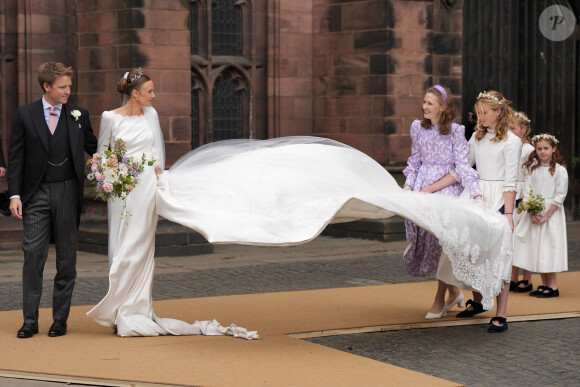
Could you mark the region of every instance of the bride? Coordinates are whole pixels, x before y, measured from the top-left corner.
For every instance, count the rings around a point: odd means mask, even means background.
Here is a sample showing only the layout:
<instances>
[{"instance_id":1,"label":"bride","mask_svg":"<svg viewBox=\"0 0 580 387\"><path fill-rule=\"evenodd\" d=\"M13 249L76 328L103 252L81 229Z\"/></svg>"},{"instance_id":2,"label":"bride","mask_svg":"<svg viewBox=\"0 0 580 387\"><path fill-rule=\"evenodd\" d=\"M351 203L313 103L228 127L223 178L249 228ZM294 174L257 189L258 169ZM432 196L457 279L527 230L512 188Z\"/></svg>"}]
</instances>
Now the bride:
<instances>
[{"instance_id":1,"label":"bride","mask_svg":"<svg viewBox=\"0 0 580 387\"><path fill-rule=\"evenodd\" d=\"M112 138L122 139L126 143L127 149L126 156L139 158L144 154L150 159L155 160L155 166L146 166L139 178L139 182L127 198L125 204L120 198L108 204L108 226L109 230L108 251L110 269L108 294L87 315L100 324L114 328L119 336L189 335L193 334L220 335L225 334L248 339L258 339L258 333L233 325L226 328L220 325L216 320L188 323L173 319L157 317L153 311L152 292L154 265L155 235L158 217L158 208L156 208L156 193L157 175L162 173L164 166L164 152L163 139L156 111L151 105L155 97L153 81L138 68L123 76L117 85L118 91L124 96L126 103L113 111L105 111L102 115L97 151L101 152L109 146ZM125 211L124 204L131 215L127 220L120 214Z\"/></svg>"},{"instance_id":2,"label":"bride","mask_svg":"<svg viewBox=\"0 0 580 387\"><path fill-rule=\"evenodd\" d=\"M493 298L502 288L501 266L505 256L511 254L509 226L502 215L485 208L482 202L402 190L391 175L381 166L362 152L336 141L314 137L286 137L267 140L228 140L205 145L185 155L167 171L163 171L164 152L162 135L156 112L151 106L154 96L153 82L137 68L119 81L118 91L127 97L127 103L115 110L103 113L99 138L99 151L108 145L111 137L123 139L127 145L127 156L140 156L143 152L157 161L157 168L147 167L138 184L126 200L127 211L133 214L126 223L120 216L123 206L121 199L109 204L109 257L110 263L109 290L105 298L87 314L99 323L115 328L120 336L151 336L163 334L228 334L249 339L258 337L257 333L232 325L224 329L216 320L189 324L176 320L157 317L153 311L151 294L154 264L155 229L158 215L196 230L212 243L230 243L260 245L293 245L307 242L317 237L328 224L363 219L380 219L398 215L413 222L436 236L453 265L453 276L482 293L484 308L493 308Z\"/></svg>"}]
</instances>

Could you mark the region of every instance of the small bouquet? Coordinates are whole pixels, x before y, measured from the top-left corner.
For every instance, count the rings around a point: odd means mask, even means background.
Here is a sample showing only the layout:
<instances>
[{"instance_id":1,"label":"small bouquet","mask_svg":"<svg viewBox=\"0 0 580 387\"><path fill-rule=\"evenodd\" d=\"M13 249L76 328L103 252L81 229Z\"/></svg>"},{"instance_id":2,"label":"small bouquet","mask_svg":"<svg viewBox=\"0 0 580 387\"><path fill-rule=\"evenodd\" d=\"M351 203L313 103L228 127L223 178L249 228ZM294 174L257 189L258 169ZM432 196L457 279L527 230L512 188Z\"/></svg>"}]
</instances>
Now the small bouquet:
<instances>
[{"instance_id":1,"label":"small bouquet","mask_svg":"<svg viewBox=\"0 0 580 387\"><path fill-rule=\"evenodd\" d=\"M529 194L526 197L526 199L521 201L517 209L518 214L526 210L530 215L535 215L539 214L544 211L545 207L545 198L540 194L534 194L533 190L530 186Z\"/></svg>"},{"instance_id":2,"label":"small bouquet","mask_svg":"<svg viewBox=\"0 0 580 387\"><path fill-rule=\"evenodd\" d=\"M90 165L91 171L87 176L89 180L94 182L94 187L98 197L105 201L110 202L117 198L122 198L124 205L121 215L122 220L129 214L126 208L126 198L139 182L139 177L143 173L145 166L154 166L154 160L147 160L145 153L139 158L125 156L127 150L125 142L121 139L112 138L110 147L101 154L95 153L92 158L87 161L87 165Z\"/></svg>"}]
</instances>

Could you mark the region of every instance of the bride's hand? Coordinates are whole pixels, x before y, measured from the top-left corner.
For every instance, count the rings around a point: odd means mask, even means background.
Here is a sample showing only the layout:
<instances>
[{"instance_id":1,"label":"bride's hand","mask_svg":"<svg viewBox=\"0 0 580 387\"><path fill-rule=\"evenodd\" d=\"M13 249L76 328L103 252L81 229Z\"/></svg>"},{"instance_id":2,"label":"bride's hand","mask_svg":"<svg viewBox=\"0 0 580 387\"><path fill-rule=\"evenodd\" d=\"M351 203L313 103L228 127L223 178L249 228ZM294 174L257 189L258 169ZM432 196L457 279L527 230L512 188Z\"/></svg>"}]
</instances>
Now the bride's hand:
<instances>
[{"instance_id":1,"label":"bride's hand","mask_svg":"<svg viewBox=\"0 0 580 387\"><path fill-rule=\"evenodd\" d=\"M407 185L406 184L403 188L403 190L410 191L414 190L413 189L411 186Z\"/></svg>"},{"instance_id":2,"label":"bride's hand","mask_svg":"<svg viewBox=\"0 0 580 387\"><path fill-rule=\"evenodd\" d=\"M160 176L163 172L161 168L157 167L156 166L155 171L157 179L158 181L159 179L159 174Z\"/></svg>"}]
</instances>

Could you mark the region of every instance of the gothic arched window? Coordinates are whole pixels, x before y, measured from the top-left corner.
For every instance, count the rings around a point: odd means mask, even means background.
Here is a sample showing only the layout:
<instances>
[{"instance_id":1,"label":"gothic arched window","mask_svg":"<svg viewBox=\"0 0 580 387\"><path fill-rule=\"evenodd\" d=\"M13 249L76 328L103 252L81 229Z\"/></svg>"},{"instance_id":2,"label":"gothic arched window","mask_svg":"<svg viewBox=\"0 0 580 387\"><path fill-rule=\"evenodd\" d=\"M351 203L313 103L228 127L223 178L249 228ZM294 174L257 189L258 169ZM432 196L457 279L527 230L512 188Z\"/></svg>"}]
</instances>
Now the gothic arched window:
<instances>
[{"instance_id":1,"label":"gothic arched window","mask_svg":"<svg viewBox=\"0 0 580 387\"><path fill-rule=\"evenodd\" d=\"M212 21L212 51L213 55L227 55L231 56L242 55L242 10L240 6L240 1L236 0L217 0L212 3L211 15Z\"/></svg>"},{"instance_id":2,"label":"gothic arched window","mask_svg":"<svg viewBox=\"0 0 580 387\"><path fill-rule=\"evenodd\" d=\"M213 112L212 141L243 138L243 99L242 90L237 80L233 77L231 72L224 72L218 78L214 86L212 102Z\"/></svg>"}]
</instances>

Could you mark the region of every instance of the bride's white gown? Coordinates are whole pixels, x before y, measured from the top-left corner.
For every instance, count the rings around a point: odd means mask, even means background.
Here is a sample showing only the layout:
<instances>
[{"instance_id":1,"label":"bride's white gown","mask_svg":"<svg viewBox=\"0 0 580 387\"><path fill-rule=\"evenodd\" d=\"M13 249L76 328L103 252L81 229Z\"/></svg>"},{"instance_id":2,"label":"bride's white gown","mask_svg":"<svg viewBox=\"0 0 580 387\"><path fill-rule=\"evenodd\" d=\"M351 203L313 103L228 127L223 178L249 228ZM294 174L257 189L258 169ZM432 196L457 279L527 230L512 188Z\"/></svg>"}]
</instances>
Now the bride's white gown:
<instances>
[{"instance_id":1,"label":"bride's white gown","mask_svg":"<svg viewBox=\"0 0 580 387\"><path fill-rule=\"evenodd\" d=\"M313 137L287 137L268 140L230 140L206 145L186 154L156 181L153 168L149 168L139 184L127 199L127 209L134 215L128 218L128 226L119 216L123 204L118 201L109 206L111 275L109 293L88 315L101 324L115 326L122 336L169 334L231 334L247 338L257 337L257 332L249 332L234 325L224 329L216 321L190 324L181 321L157 318L153 312L151 291L154 262L154 238L157 214L198 231L212 243L230 243L260 245L291 245L304 243L316 237L328 224L365 218L378 219L399 215L435 234L452 264L455 277L482 293L484 309L492 309L493 297L501 292L504 257L511 254L510 231L505 217L484 207L482 202L402 190L391 175L370 157L351 147L331 140ZM153 137L144 117L122 117L106 111L102 117L113 122L113 134L127 142L131 154L156 154Z\"/></svg>"}]
</instances>

